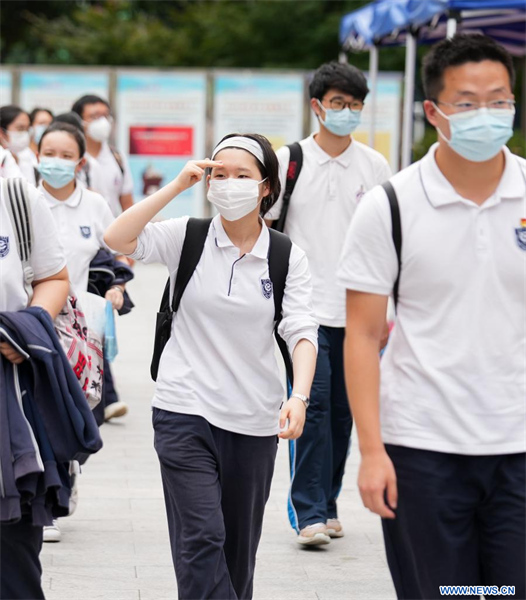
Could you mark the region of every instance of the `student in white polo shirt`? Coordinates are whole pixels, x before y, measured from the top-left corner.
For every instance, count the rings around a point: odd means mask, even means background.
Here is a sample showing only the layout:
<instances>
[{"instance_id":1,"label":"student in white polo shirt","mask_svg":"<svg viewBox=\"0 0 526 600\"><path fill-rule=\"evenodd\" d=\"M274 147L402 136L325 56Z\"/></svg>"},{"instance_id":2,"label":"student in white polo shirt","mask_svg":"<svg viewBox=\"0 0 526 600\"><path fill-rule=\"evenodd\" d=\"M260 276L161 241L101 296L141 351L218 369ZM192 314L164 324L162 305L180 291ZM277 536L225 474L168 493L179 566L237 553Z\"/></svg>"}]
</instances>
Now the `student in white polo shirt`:
<instances>
[{"instance_id":1,"label":"student in white polo shirt","mask_svg":"<svg viewBox=\"0 0 526 600\"><path fill-rule=\"evenodd\" d=\"M398 199L401 227L401 269L395 248L397 218L391 219L389 202L383 187L376 187L365 196L350 227L339 270L340 281L347 289L346 375L352 410L357 426L362 457L358 482L364 505L383 518L384 539L391 574L399 598L424 599L441 598L440 585L516 586L512 597L525 599L526 495L525 491L526 407L525 353L526 349L526 160L514 155L504 146L511 136L514 117L513 64L510 55L491 39L478 35L459 35L437 44L425 58L423 73L426 118L438 131L438 140L425 157L389 180ZM377 347L382 331L387 302L399 279L396 324L380 368ZM463 597L479 597L482 593L473 591Z\"/></svg>"},{"instance_id":2,"label":"student in white polo shirt","mask_svg":"<svg viewBox=\"0 0 526 600\"><path fill-rule=\"evenodd\" d=\"M55 122L46 129L39 142L39 163L38 167L41 177L39 187L55 221L59 239L65 251L72 290L86 291L88 287L89 267L91 262L101 248L104 248L103 233L113 220L113 216L103 197L79 184L76 176L84 166L85 144L84 136L79 128L64 122ZM106 299L112 302L114 309L119 310L123 304L123 286L115 285L105 295ZM59 525L55 520L52 526L46 527L44 533L44 541L59 542L61 535ZM110 385L105 375L104 386ZM104 389L104 398L108 395ZM103 419L97 415L99 422Z\"/></svg>"},{"instance_id":3,"label":"student in white polo shirt","mask_svg":"<svg viewBox=\"0 0 526 600\"><path fill-rule=\"evenodd\" d=\"M32 185L28 185L28 200L30 205L33 225L32 234L32 248L30 264L34 272L32 306L41 306L49 312L52 318L56 317L66 301L69 287L64 251L57 237L56 227L50 212L41 195ZM41 583L42 568L39 557L42 546L43 528L35 526L30 515L24 514L17 523L0 523L0 598L25 598L44 599ZM18 311L26 308L28 304L28 296L24 283L23 267L17 248L17 239L7 207L7 200L3 196L0 178L0 311ZM25 360L10 345L2 341L0 345L0 354L15 364Z\"/></svg>"},{"instance_id":4,"label":"student in white polo shirt","mask_svg":"<svg viewBox=\"0 0 526 600\"><path fill-rule=\"evenodd\" d=\"M114 216L118 216L121 212L133 205L133 182L128 163L124 155L109 144L113 121L109 104L106 100L94 95L85 95L74 103L72 110L79 115L83 122L87 145L87 155L95 159L102 167L100 172L102 179L98 179L98 173L92 173L92 187L104 194Z\"/></svg>"},{"instance_id":5,"label":"student in white polo shirt","mask_svg":"<svg viewBox=\"0 0 526 600\"><path fill-rule=\"evenodd\" d=\"M36 170L37 161L36 156L30 147L31 135L30 115L20 107L13 105L0 106L0 144L9 151L14 158L23 176L29 184L36 185ZM13 173L6 173L5 177L11 177ZM9 157L5 156L6 159L9 163Z\"/></svg>"},{"instance_id":6,"label":"student in white polo shirt","mask_svg":"<svg viewBox=\"0 0 526 600\"><path fill-rule=\"evenodd\" d=\"M269 264L270 232L261 218L277 199L280 189L277 158L266 138L253 134L227 136L215 149L211 160L191 161L172 182L123 213L110 227L104 236L109 246L136 259L167 264L173 288L178 271L188 218L149 223L166 205L205 176L205 169L212 169L207 178L209 200L220 213L211 221L201 257L173 318L171 335L161 357L153 406L154 443L160 460L174 564L180 598L251 598L256 554L262 527L264 507L269 494L278 438L291 439L301 435L316 361L317 324L312 313L310 276L305 254L293 243L288 264L279 331L293 357L294 393L281 409L284 391L274 353L273 335L275 310Z\"/></svg>"},{"instance_id":7,"label":"student in white polo shirt","mask_svg":"<svg viewBox=\"0 0 526 600\"><path fill-rule=\"evenodd\" d=\"M351 65L332 62L321 66L314 74L309 89L312 109L318 118L320 126L319 132L299 142L304 162L293 190L283 229L283 200L291 154L287 146L278 151L282 189L279 200L265 219L281 220L280 227L307 255L313 278L313 302L316 317L320 323L317 367L312 391L311 404L303 436L290 444L291 482L288 511L291 524L298 533L298 543L312 545L329 543L331 537L343 537L343 527L338 519L337 499L341 486L349 448L352 425L343 373L343 345L345 321L345 290L336 279L336 268L348 226L364 192L387 179L391 173L387 162L381 154L354 139L351 134L358 126L368 89L364 74Z\"/></svg>"}]
</instances>

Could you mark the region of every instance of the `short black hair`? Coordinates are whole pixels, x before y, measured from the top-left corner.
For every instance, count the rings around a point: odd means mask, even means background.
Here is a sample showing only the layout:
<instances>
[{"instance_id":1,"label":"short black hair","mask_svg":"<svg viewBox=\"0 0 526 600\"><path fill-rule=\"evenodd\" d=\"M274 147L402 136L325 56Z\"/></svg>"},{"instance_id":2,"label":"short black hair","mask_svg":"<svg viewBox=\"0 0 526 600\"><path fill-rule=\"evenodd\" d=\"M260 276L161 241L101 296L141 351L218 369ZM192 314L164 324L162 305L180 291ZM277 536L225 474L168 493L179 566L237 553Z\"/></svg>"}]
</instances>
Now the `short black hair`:
<instances>
[{"instance_id":1,"label":"short black hair","mask_svg":"<svg viewBox=\"0 0 526 600\"><path fill-rule=\"evenodd\" d=\"M436 101L443 88L443 76L446 69L450 67L460 66L469 62L480 62L488 60L502 63L506 68L509 75L512 90L515 83L515 74L512 57L503 47L487 36L480 34L457 34L451 38L442 40L431 48L423 60L422 73L422 81L426 98Z\"/></svg>"},{"instance_id":2,"label":"short black hair","mask_svg":"<svg viewBox=\"0 0 526 600\"><path fill-rule=\"evenodd\" d=\"M235 133L225 135L219 143L233 137L246 137L258 143L262 150L265 164L263 165L259 159L254 156L262 179L267 179L269 186L269 194L261 200L260 215L263 217L272 207L277 201L279 197L281 189L281 185L279 177L279 162L270 142L265 136L254 133L243 134Z\"/></svg>"},{"instance_id":3,"label":"short black hair","mask_svg":"<svg viewBox=\"0 0 526 600\"><path fill-rule=\"evenodd\" d=\"M35 107L29 114L30 121L31 125L33 124L36 117L39 112L44 112L48 113L51 118L53 119L54 115L53 115L52 111L46 108L39 107Z\"/></svg>"},{"instance_id":4,"label":"short black hair","mask_svg":"<svg viewBox=\"0 0 526 600\"><path fill-rule=\"evenodd\" d=\"M72 111L78 114L83 119L83 112L86 105L101 103L105 104L109 108L111 108L108 101L96 95L84 95L75 102L72 107Z\"/></svg>"},{"instance_id":5,"label":"short black hair","mask_svg":"<svg viewBox=\"0 0 526 600\"><path fill-rule=\"evenodd\" d=\"M63 123L67 123L76 127L83 133L83 129L82 120L76 112L70 111L71 112L62 113L54 117L53 123L57 122Z\"/></svg>"},{"instance_id":6,"label":"short black hair","mask_svg":"<svg viewBox=\"0 0 526 600\"><path fill-rule=\"evenodd\" d=\"M6 130L9 125L22 113L27 114L23 109L18 106L14 105L7 105L0 107L0 129Z\"/></svg>"},{"instance_id":7,"label":"short black hair","mask_svg":"<svg viewBox=\"0 0 526 600\"><path fill-rule=\"evenodd\" d=\"M309 85L309 90L310 98L322 99L329 89L333 88L352 96L357 100L364 101L369 91L366 79L363 73L357 68L350 64L333 61L322 65L314 72L311 82Z\"/></svg>"},{"instance_id":8,"label":"short black hair","mask_svg":"<svg viewBox=\"0 0 526 600\"><path fill-rule=\"evenodd\" d=\"M78 146L80 159L81 157L82 159L86 151L86 143L84 135L79 127L66 122L54 121L44 132L38 144L38 151L40 152L43 140L48 134L59 131L67 133L73 137Z\"/></svg>"}]
</instances>

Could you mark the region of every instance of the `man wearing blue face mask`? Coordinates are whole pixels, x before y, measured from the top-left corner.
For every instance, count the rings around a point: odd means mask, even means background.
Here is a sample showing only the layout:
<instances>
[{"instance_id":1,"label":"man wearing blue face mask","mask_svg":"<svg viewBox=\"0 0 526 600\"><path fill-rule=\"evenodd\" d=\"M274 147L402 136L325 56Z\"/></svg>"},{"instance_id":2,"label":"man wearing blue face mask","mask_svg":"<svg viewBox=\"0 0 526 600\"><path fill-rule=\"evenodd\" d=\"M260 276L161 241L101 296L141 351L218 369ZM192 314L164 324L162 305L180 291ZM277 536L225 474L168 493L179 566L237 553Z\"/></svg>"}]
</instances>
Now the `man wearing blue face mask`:
<instances>
[{"instance_id":1,"label":"man wearing blue face mask","mask_svg":"<svg viewBox=\"0 0 526 600\"><path fill-rule=\"evenodd\" d=\"M336 280L336 267L349 224L364 192L388 179L391 173L387 162L381 154L353 139L352 134L359 125L364 102L369 90L364 74L352 65L330 62L319 67L314 74L309 87L311 108L319 120L319 131L295 145L303 160L300 173L296 156L286 146L278 151L282 191L278 202L264 218L277 221L278 227L307 253L312 274L314 311L319 324L319 350L316 371L304 433L298 440L290 443L291 475L292 480L288 506L291 525L298 533L298 542L303 545L321 545L343 536L343 527L338 519L337 502L349 448L352 423L343 374L343 347L345 320L345 289ZM296 168L296 181L291 196L287 190L290 172Z\"/></svg>"},{"instance_id":2,"label":"man wearing blue face mask","mask_svg":"<svg viewBox=\"0 0 526 600\"><path fill-rule=\"evenodd\" d=\"M526 160L512 154L505 145L513 134L514 102L514 71L511 56L493 40L480 35L460 35L438 43L424 59L423 76L426 116L438 133L438 141L424 158L391 178L391 191L377 187L366 195L351 225L338 272L340 282L347 288L346 378L362 456L358 482L364 506L382 517L388 563L398 598L423 599L440 598L440 586L492 586L491 594L525 599L526 491L526 385L525 372L526 326ZM380 338L387 299L395 289L398 299L396 324L379 369L376 347ZM395 229L386 192L398 198L401 228L399 261L392 236ZM462 597L478 597L481 593L473 588Z\"/></svg>"}]
</instances>

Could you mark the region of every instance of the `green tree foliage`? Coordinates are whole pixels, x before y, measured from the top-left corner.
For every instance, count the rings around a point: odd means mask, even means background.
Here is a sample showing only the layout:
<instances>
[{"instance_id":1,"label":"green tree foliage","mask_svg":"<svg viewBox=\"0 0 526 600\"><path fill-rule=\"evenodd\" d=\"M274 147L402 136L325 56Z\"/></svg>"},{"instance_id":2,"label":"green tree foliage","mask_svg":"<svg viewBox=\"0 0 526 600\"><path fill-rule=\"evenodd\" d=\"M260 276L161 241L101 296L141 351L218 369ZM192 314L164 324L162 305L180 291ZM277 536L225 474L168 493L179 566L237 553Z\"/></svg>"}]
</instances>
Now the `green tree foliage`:
<instances>
[{"instance_id":1,"label":"green tree foliage","mask_svg":"<svg viewBox=\"0 0 526 600\"><path fill-rule=\"evenodd\" d=\"M234 67L311 68L337 57L339 51L338 32L341 16L369 2L366 0L199 0L177 1L153 0L49 1L3 0L0 7L2 42L2 62L36 64L131 65L165 67ZM403 69L403 50L394 49L382 54L382 69ZM355 54L351 62L362 68L367 67L367 54Z\"/></svg>"}]
</instances>

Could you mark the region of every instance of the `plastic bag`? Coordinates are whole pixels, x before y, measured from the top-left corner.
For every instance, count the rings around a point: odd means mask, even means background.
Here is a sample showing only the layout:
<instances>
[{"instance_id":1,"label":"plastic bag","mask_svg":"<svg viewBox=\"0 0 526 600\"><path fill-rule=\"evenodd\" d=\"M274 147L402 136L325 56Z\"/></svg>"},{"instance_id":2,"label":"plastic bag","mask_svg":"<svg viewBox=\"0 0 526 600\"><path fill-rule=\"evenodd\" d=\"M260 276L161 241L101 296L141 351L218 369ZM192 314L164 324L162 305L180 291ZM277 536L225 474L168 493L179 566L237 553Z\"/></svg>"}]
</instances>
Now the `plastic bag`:
<instances>
[{"instance_id":1,"label":"plastic bag","mask_svg":"<svg viewBox=\"0 0 526 600\"><path fill-rule=\"evenodd\" d=\"M105 334L104 339L104 356L110 363L114 361L118 353L118 348L116 335L115 320L113 308L111 302L107 301L106 306Z\"/></svg>"}]
</instances>

